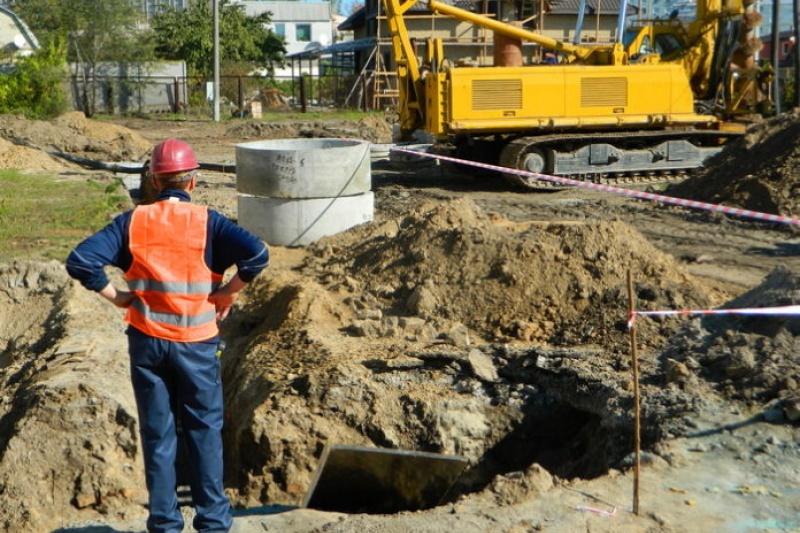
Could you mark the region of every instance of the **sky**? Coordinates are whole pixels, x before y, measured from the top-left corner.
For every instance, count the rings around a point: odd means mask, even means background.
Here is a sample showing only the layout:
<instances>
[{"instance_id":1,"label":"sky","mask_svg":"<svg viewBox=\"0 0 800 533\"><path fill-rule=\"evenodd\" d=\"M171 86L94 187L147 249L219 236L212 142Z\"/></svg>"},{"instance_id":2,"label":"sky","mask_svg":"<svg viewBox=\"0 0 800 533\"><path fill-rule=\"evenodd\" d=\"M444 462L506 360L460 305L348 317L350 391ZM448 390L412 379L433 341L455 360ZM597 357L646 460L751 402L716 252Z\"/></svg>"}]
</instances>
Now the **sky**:
<instances>
[{"instance_id":1,"label":"sky","mask_svg":"<svg viewBox=\"0 0 800 533\"><path fill-rule=\"evenodd\" d=\"M359 0L341 0L342 11L343 12L339 13L345 16L352 14L353 10L356 5L360 6L364 4L364 2Z\"/></svg>"},{"instance_id":2,"label":"sky","mask_svg":"<svg viewBox=\"0 0 800 533\"><path fill-rule=\"evenodd\" d=\"M793 12L793 3L789 2L781 1L780 6L780 31L784 31L792 29L794 26L793 21L794 17ZM771 2L761 2L757 3L758 9L764 19L764 22L761 27L761 35L770 34L772 33L772 13L773 3Z\"/></svg>"}]
</instances>

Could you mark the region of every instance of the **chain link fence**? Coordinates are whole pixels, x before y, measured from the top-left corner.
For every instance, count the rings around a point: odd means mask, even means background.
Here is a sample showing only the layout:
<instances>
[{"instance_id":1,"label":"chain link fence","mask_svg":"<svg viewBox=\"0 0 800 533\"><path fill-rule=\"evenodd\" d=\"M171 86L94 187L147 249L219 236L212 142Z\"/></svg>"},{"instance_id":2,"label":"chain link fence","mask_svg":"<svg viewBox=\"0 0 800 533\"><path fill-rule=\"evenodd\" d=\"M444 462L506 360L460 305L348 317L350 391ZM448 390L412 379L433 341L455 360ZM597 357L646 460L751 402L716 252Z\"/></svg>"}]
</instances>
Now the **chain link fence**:
<instances>
[{"instance_id":1,"label":"chain link fence","mask_svg":"<svg viewBox=\"0 0 800 533\"><path fill-rule=\"evenodd\" d=\"M154 75L150 76L103 76L85 77L71 76L66 82L72 108L83 112L89 116L96 114L154 114L159 113L196 115L213 114L213 82L204 78ZM258 102L263 110L274 109L317 107L369 110L372 102L367 86L355 75L334 75L290 77L220 76L220 103L222 112L235 116L244 116L253 112L252 102Z\"/></svg>"}]
</instances>

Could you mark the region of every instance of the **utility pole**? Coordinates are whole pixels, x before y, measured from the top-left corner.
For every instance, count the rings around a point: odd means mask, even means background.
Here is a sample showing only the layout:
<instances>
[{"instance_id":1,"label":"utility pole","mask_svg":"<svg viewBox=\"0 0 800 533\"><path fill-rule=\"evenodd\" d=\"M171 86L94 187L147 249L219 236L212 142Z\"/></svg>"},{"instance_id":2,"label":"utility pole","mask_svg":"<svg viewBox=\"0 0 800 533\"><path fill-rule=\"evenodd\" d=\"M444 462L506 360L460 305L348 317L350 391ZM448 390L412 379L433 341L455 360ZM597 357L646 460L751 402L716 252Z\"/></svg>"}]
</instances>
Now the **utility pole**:
<instances>
[{"instance_id":1,"label":"utility pole","mask_svg":"<svg viewBox=\"0 0 800 533\"><path fill-rule=\"evenodd\" d=\"M792 51L794 62L794 95L793 104L795 108L800 108L800 0L793 0L793 15L794 41Z\"/></svg>"},{"instance_id":2,"label":"utility pole","mask_svg":"<svg viewBox=\"0 0 800 533\"><path fill-rule=\"evenodd\" d=\"M779 58L780 38L780 0L773 0L772 26L771 49L771 62L775 73L774 80L774 92L773 97L776 114L781 114L781 97Z\"/></svg>"},{"instance_id":3,"label":"utility pole","mask_svg":"<svg viewBox=\"0 0 800 533\"><path fill-rule=\"evenodd\" d=\"M219 11L218 0L212 0L213 20L213 119L216 123L220 121L220 82L219 49L220 45L219 40Z\"/></svg>"}]
</instances>

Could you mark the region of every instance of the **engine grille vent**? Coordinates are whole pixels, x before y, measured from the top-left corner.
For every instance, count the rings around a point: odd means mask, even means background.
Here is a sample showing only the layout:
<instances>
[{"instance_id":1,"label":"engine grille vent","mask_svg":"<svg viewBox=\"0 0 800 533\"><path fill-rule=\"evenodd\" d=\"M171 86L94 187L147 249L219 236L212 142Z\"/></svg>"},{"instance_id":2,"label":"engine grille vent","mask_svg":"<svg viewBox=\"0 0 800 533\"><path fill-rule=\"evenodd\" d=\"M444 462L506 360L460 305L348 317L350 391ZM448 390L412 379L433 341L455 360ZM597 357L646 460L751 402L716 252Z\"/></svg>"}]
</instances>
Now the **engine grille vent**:
<instances>
[{"instance_id":1,"label":"engine grille vent","mask_svg":"<svg viewBox=\"0 0 800 533\"><path fill-rule=\"evenodd\" d=\"M505 80L472 80L472 107L474 111L520 109L522 106L522 81L519 79L509 79Z\"/></svg>"},{"instance_id":2,"label":"engine grille vent","mask_svg":"<svg viewBox=\"0 0 800 533\"><path fill-rule=\"evenodd\" d=\"M627 78L623 77L610 77L606 78L583 78L581 81L581 105L584 107L595 107L604 106L624 107L628 105L628 89Z\"/></svg>"}]
</instances>

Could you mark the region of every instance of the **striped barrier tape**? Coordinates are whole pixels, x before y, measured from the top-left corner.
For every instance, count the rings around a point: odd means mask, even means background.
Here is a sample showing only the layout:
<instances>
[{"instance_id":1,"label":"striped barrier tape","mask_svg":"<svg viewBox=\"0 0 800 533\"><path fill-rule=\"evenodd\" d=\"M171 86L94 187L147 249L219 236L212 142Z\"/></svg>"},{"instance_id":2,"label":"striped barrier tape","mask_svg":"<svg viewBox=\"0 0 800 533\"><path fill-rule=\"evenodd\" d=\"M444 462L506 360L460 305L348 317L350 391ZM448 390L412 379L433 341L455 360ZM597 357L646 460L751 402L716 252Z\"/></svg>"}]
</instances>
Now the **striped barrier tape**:
<instances>
[{"instance_id":1,"label":"striped barrier tape","mask_svg":"<svg viewBox=\"0 0 800 533\"><path fill-rule=\"evenodd\" d=\"M723 309L687 310L638 311L634 311L629 314L628 327L629 329L633 327L637 316L682 316L713 315L757 315L780 316L800 316L800 305L790 305L786 306L757 308Z\"/></svg>"},{"instance_id":2,"label":"striped barrier tape","mask_svg":"<svg viewBox=\"0 0 800 533\"><path fill-rule=\"evenodd\" d=\"M446 161L509 174L513 174L545 181L594 190L602 191L634 198L660 202L690 208L722 213L729 215L776 223L800 226L800 220L785 216L765 213L720 205L672 197L583 181L537 173L471 161L458 159L438 154L408 150L394 147L391 151L404 153Z\"/></svg>"},{"instance_id":3,"label":"striped barrier tape","mask_svg":"<svg viewBox=\"0 0 800 533\"><path fill-rule=\"evenodd\" d=\"M615 507L610 511L595 508L587 506L577 506L575 510L583 511L607 517L615 517L617 513L617 507Z\"/></svg>"}]
</instances>

